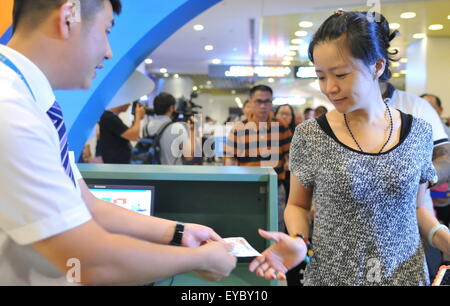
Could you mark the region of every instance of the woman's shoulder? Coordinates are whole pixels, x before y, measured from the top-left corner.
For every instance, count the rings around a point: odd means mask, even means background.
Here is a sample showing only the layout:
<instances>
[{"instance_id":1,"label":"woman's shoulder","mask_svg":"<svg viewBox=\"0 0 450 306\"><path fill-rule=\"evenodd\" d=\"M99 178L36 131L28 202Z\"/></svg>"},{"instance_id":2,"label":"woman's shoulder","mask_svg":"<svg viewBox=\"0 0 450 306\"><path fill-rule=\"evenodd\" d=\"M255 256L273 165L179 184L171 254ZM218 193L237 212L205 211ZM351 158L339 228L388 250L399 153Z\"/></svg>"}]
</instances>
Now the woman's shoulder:
<instances>
[{"instance_id":1,"label":"woman's shoulder","mask_svg":"<svg viewBox=\"0 0 450 306\"><path fill-rule=\"evenodd\" d=\"M309 119L305 121L304 121L298 125L297 126L295 129L295 134L293 135L307 135L316 132L319 126L318 127L317 120L315 119Z\"/></svg>"},{"instance_id":2,"label":"woman's shoulder","mask_svg":"<svg viewBox=\"0 0 450 306\"><path fill-rule=\"evenodd\" d=\"M412 115L405 115L408 116L411 118L412 125L412 129L413 129L419 132L427 132L431 134L432 134L432 126L430 123L423 119Z\"/></svg>"}]
</instances>

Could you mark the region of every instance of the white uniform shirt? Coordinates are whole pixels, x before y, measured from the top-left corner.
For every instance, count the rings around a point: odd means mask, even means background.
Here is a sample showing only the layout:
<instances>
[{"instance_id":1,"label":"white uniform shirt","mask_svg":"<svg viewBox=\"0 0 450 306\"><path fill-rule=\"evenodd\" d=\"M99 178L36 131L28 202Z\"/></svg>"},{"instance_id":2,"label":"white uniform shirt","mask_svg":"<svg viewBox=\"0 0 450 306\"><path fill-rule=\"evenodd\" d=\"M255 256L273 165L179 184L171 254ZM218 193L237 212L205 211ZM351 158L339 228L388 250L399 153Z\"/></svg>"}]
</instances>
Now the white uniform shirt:
<instances>
[{"instance_id":1,"label":"white uniform shirt","mask_svg":"<svg viewBox=\"0 0 450 306\"><path fill-rule=\"evenodd\" d=\"M434 146L444 145L448 143L448 137L444 129L438 114L427 101L417 96L404 91L395 90L391 98L389 105L407 114L410 114L427 122L432 126ZM434 214L433 205L429 189L427 189L425 197L424 196L425 201L424 205Z\"/></svg>"},{"instance_id":2,"label":"white uniform shirt","mask_svg":"<svg viewBox=\"0 0 450 306\"><path fill-rule=\"evenodd\" d=\"M0 144L1 151L0 166L0 285L21 285L66 284L65 277L52 265L32 248L32 244L72 229L90 220L91 216L82 198L79 190L66 174L61 163L59 138L56 129L46 113L55 101L55 96L47 79L37 66L21 54L5 46L0 45L0 52L12 61L22 73L29 84L37 101L35 101L28 88L18 75L11 69L2 63L0 65ZM74 164L72 154L72 168L76 179L82 177Z\"/></svg>"}]
</instances>

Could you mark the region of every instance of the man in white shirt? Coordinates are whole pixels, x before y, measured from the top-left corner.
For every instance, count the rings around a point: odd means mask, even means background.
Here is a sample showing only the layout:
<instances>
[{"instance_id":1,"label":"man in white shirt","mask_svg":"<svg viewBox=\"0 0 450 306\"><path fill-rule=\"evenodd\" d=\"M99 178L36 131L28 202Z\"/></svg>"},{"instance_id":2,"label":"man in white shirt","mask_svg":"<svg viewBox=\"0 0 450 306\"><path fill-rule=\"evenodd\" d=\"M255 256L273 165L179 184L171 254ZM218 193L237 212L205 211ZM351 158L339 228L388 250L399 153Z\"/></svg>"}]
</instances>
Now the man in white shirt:
<instances>
[{"instance_id":1,"label":"man in white shirt","mask_svg":"<svg viewBox=\"0 0 450 306\"><path fill-rule=\"evenodd\" d=\"M160 153L160 162L164 165L183 165L185 161L189 161L193 160L194 152L194 147L193 143L194 139L194 133L189 131L191 130L186 123L178 122L172 122L172 118L175 111L175 107L176 101L174 97L167 93L163 92L156 96L153 103L155 114L151 119L147 127L147 132L149 136L155 136L160 133L159 145L161 150Z\"/></svg>"},{"instance_id":2,"label":"man in white shirt","mask_svg":"<svg viewBox=\"0 0 450 306\"><path fill-rule=\"evenodd\" d=\"M424 120L432 126L434 143L433 158L433 164L436 169L438 176L438 185L449 180L450 176L450 145L448 137L442 125L442 123L438 115L432 107L423 99L407 92L395 89L390 83L380 83L380 86L383 93L383 98L390 98L389 104L403 112ZM429 198L430 202L426 205L431 208L432 207L431 198Z\"/></svg>"},{"instance_id":3,"label":"man in white shirt","mask_svg":"<svg viewBox=\"0 0 450 306\"><path fill-rule=\"evenodd\" d=\"M14 34L8 46L0 46L0 144L2 151L0 162L0 270L0 285L59 284L145 284L182 272L195 271L206 279L217 280L229 274L236 264L236 258L228 254L229 246L210 228L194 224L181 224L167 220L139 215L96 199L89 191L74 163L67 162L64 124L55 119L55 97L52 90L60 89L89 88L97 70L103 67L102 62L111 58L112 53L107 36L114 23L113 15L121 11L120 0L83 0L77 1L55 0L14 0ZM73 268L79 268L80 277L70 278ZM185 247L169 246L169 242L178 243Z\"/></svg>"},{"instance_id":4,"label":"man in white shirt","mask_svg":"<svg viewBox=\"0 0 450 306\"><path fill-rule=\"evenodd\" d=\"M431 105L425 100L417 96L407 92L395 89L391 84L382 82L380 86L384 98L390 98L389 104L403 112L424 120L432 126L434 143L433 156L433 164L436 170L439 179L437 185L447 182L450 178L450 145L448 137L444 129L440 118ZM439 250L426 244L426 252L427 262L430 273L430 279L434 279L438 269L442 261L442 257ZM424 199L424 205L434 214L433 204L429 188L427 190Z\"/></svg>"}]
</instances>

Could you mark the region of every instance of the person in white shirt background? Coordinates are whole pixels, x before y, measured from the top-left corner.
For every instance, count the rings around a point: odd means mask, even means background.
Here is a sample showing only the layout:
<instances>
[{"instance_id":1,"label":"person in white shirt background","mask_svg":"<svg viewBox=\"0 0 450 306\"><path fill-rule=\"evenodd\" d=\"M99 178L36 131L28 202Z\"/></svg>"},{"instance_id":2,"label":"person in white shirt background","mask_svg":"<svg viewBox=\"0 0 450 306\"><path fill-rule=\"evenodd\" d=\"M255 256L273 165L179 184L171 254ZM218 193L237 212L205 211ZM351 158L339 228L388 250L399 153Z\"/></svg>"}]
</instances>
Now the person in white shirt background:
<instances>
[{"instance_id":1,"label":"person in white shirt background","mask_svg":"<svg viewBox=\"0 0 450 306\"><path fill-rule=\"evenodd\" d=\"M103 68L103 61L113 57L108 37L114 23L114 13L119 14L121 10L120 0L83 0L79 1L53 0L14 0L14 34L7 46L0 46L0 143L4 154L0 160L0 285L69 284L65 277L72 266L67 264L74 258L80 263L80 284L145 284L180 273L194 271L204 278L211 280L218 280L228 275L236 264L236 258L229 254L230 247L210 228L195 224L185 224L183 233L177 222L151 217L142 216L96 199L88 189L72 160L73 179L67 175L61 161L60 135L47 114L56 100L52 90L88 89L98 69ZM170 242L178 243L184 247L168 246ZM81 20L76 20L75 15L80 12Z\"/></svg>"}]
</instances>

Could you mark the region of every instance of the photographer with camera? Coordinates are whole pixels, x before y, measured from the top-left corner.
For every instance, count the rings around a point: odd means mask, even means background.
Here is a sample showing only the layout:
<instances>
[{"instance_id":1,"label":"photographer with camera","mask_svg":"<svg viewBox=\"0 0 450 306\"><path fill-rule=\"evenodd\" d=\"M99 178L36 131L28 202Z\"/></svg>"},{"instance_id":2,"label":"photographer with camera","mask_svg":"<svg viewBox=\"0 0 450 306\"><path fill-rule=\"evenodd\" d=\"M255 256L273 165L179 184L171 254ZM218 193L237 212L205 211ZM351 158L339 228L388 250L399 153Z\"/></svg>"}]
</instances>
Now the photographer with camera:
<instances>
[{"instance_id":1,"label":"photographer with camera","mask_svg":"<svg viewBox=\"0 0 450 306\"><path fill-rule=\"evenodd\" d=\"M176 99L170 94L163 92L154 98L154 111L156 115L152 118L147 127L147 131L148 135L153 136L160 134L160 158L161 164L168 165L181 165L193 159L193 147L191 139L193 136L191 129L186 122L174 122L174 118L177 114L175 111Z\"/></svg>"},{"instance_id":2,"label":"photographer with camera","mask_svg":"<svg viewBox=\"0 0 450 306\"><path fill-rule=\"evenodd\" d=\"M100 143L102 156L104 163L111 164L126 164L130 163L131 153L131 146L130 141L138 141L140 136L141 122L145 114L145 106L135 102L136 107L134 111L134 121L131 127L126 126L118 115L121 113L126 112L130 106L130 103L124 105L118 106L105 111L102 116L99 123L100 129Z\"/></svg>"}]
</instances>

